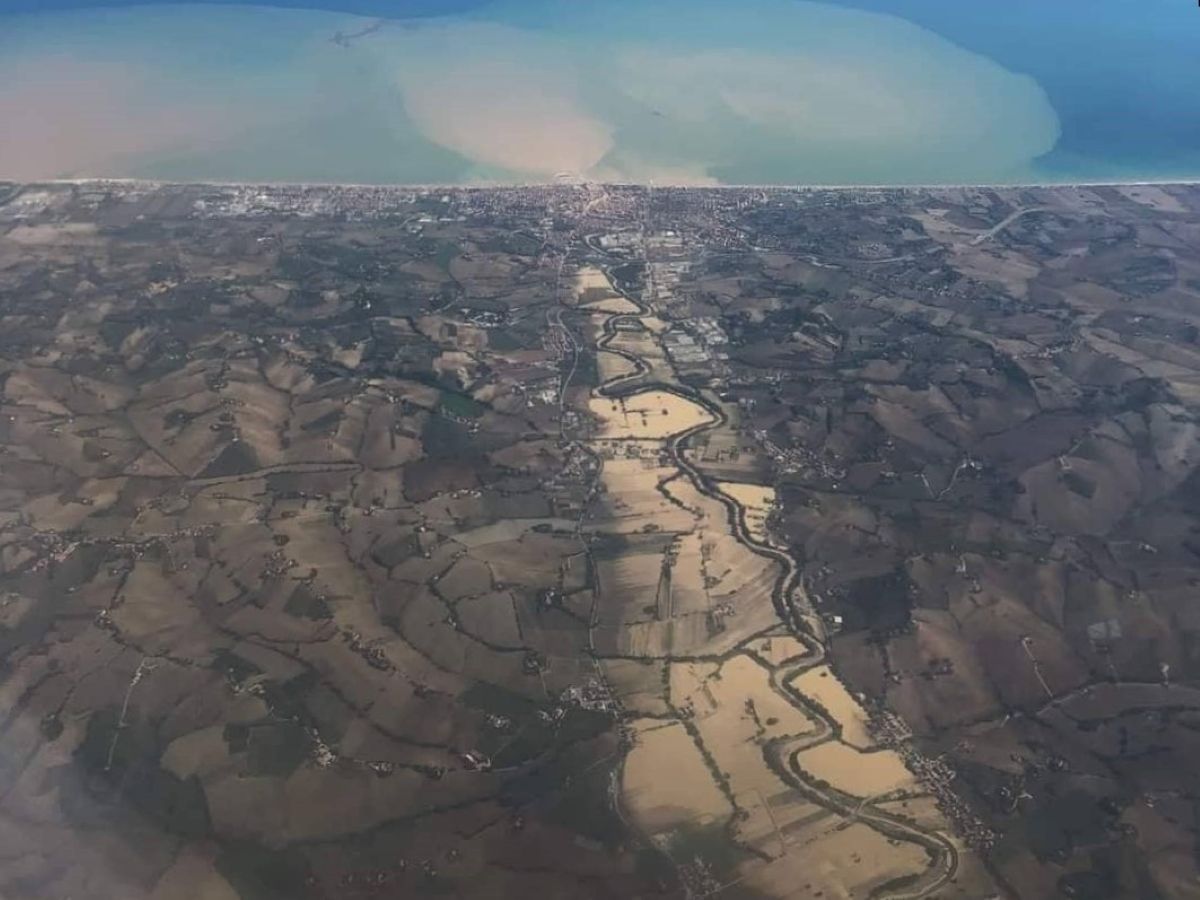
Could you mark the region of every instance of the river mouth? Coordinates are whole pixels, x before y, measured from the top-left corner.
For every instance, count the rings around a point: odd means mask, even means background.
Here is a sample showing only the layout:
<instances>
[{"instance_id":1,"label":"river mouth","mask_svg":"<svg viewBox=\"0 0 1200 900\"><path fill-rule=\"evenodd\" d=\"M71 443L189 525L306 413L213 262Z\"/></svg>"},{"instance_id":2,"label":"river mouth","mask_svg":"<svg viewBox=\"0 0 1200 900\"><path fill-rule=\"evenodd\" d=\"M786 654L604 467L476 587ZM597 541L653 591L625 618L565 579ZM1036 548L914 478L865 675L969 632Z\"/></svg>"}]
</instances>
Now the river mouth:
<instances>
[{"instance_id":1,"label":"river mouth","mask_svg":"<svg viewBox=\"0 0 1200 900\"><path fill-rule=\"evenodd\" d=\"M723 183L860 184L1031 180L1033 161L1055 145L1058 118L1036 83L900 19L816 3L753 0L754 16L716 2L643 4L612 0L586 6L521 0L427 20L383 21L324 12L243 6L155 6L7 17L0 52L0 112L13 127L0 153L0 176L24 180L60 177L119 176L190 180L392 183L529 183L567 177L603 181L709 185Z\"/></svg>"}]
</instances>

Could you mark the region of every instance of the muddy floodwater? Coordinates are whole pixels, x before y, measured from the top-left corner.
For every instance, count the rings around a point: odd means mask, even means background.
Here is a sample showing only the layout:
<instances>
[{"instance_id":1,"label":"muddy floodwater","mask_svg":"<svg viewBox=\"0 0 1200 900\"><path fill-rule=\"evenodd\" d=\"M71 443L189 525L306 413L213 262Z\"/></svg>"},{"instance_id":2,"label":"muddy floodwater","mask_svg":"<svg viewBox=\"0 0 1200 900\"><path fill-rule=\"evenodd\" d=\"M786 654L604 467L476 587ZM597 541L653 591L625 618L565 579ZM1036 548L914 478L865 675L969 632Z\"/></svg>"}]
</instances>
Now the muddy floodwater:
<instances>
[{"instance_id":1,"label":"muddy floodwater","mask_svg":"<svg viewBox=\"0 0 1200 900\"><path fill-rule=\"evenodd\" d=\"M634 439L641 440L666 439L713 420L712 415L702 406L668 391L650 390L626 398L612 399L594 397L589 402L589 409L602 423L597 437L607 439Z\"/></svg>"}]
</instances>

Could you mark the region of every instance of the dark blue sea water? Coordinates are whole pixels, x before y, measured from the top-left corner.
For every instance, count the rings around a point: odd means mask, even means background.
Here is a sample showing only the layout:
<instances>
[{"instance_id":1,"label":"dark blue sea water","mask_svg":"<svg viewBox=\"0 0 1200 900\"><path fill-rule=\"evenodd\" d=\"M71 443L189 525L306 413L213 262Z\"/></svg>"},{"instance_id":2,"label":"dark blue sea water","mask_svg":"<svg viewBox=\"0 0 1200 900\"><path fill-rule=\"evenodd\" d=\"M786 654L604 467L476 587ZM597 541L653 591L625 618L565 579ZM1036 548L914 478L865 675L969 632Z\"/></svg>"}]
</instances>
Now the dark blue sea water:
<instances>
[{"instance_id":1,"label":"dark blue sea water","mask_svg":"<svg viewBox=\"0 0 1200 900\"><path fill-rule=\"evenodd\" d=\"M1140 178L1200 176L1200 10L1191 0L889 0L833 0L860 8L901 16L967 48L995 59L1007 68L1034 76L1046 91L1059 116L1063 133L1055 150L1039 162L1049 175Z\"/></svg>"},{"instance_id":2,"label":"dark blue sea water","mask_svg":"<svg viewBox=\"0 0 1200 900\"><path fill-rule=\"evenodd\" d=\"M1190 0L863 0L825 0L832 4L895 16L910 21L970 51L986 56L1011 71L1031 75L1046 93L1058 117L1062 134L1053 150L1036 160L1036 171L1050 180L1200 178L1200 9ZM266 5L327 10L360 15L423 18L487 12L493 0L297 0ZM0 0L0 13L44 13L54 10L140 5L129 0L107 3L102 0ZM561 0L565 7L586 7L589 0ZM234 0L209 0L224 6ZM740 7L736 0L729 0L731 10Z\"/></svg>"}]
</instances>

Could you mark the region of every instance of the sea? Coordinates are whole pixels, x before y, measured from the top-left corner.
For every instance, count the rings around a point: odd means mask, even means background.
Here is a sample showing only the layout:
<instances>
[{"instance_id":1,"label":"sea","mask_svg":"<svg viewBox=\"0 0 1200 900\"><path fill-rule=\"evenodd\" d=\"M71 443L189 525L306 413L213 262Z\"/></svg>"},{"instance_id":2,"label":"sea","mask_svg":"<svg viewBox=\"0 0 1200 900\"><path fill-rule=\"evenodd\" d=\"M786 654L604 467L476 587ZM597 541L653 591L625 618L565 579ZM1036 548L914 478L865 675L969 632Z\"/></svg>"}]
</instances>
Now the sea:
<instances>
[{"instance_id":1,"label":"sea","mask_svg":"<svg viewBox=\"0 0 1200 900\"><path fill-rule=\"evenodd\" d=\"M123 177L200 181L507 184L575 180L676 184L882 185L1197 180L1200 168L1200 8L1185 0L713 0L321 0L299 5L97 3L93 0L0 0L0 179Z\"/></svg>"}]
</instances>

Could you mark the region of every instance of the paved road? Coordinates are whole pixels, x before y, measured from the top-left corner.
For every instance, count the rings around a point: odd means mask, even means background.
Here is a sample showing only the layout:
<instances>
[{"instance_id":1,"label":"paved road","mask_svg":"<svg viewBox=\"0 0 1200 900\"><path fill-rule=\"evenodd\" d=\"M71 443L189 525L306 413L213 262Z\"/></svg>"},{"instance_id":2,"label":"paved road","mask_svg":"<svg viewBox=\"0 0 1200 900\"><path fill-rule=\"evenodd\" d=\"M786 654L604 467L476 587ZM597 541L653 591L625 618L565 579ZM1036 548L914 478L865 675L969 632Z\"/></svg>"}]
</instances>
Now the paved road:
<instances>
[{"instance_id":1,"label":"paved road","mask_svg":"<svg viewBox=\"0 0 1200 900\"><path fill-rule=\"evenodd\" d=\"M1045 207L1033 207L1022 209L1012 213L991 229L976 236L971 242L971 246L977 246L993 238L1018 219L1028 214L1045 211Z\"/></svg>"}]
</instances>

